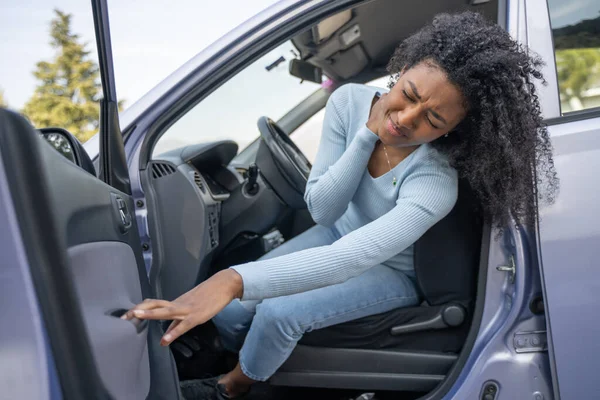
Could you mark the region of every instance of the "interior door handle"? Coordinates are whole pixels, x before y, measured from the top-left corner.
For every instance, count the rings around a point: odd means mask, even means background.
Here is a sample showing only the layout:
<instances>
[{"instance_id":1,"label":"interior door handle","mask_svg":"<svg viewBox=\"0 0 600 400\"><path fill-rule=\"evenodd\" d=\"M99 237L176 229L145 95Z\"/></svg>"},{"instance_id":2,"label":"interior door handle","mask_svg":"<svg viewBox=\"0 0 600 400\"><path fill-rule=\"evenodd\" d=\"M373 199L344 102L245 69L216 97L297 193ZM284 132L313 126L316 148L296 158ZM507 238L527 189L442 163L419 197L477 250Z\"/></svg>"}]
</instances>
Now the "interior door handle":
<instances>
[{"instance_id":1,"label":"interior door handle","mask_svg":"<svg viewBox=\"0 0 600 400\"><path fill-rule=\"evenodd\" d=\"M132 225L132 216L129 210L126 202L121 196L114 193L111 193L112 202L117 219L119 227L120 233L126 233Z\"/></svg>"},{"instance_id":2,"label":"interior door handle","mask_svg":"<svg viewBox=\"0 0 600 400\"><path fill-rule=\"evenodd\" d=\"M144 320L134 317L132 318L125 321L127 321L133 324L136 329L136 333L140 333L146 330L149 324L149 320ZM118 309L109 313L109 315L120 319L121 316L125 314L128 310L124 309Z\"/></svg>"}]
</instances>

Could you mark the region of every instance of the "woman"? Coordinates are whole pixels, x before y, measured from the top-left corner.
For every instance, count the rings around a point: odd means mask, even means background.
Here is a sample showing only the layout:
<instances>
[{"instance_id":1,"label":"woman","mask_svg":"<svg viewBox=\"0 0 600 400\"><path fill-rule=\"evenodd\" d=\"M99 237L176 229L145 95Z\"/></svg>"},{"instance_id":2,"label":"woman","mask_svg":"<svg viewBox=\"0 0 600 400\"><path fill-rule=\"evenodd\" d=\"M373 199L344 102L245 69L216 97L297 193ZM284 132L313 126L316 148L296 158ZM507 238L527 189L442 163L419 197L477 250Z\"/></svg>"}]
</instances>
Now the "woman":
<instances>
[{"instance_id":1,"label":"woman","mask_svg":"<svg viewBox=\"0 0 600 400\"><path fill-rule=\"evenodd\" d=\"M328 101L319 151L307 185L305 200L317 225L255 262L236 266L220 272L172 302L149 299L128 312L125 317L174 320L161 341L165 346L191 328L213 318L227 348L241 353L236 369L212 382L216 398L237 398L246 393L253 382L267 380L290 354L304 332L419 303L412 258L412 244L451 210L456 202L458 177L468 181L486 217L501 228L511 215L523 223L536 214L532 166L536 166L537 194L551 202L558 186L548 133L541 123L540 109L532 79L541 79L539 58L531 57L499 26L486 22L478 13L437 16L431 24L399 44L387 68L394 77L389 92L361 85L342 85Z\"/></svg>"}]
</instances>

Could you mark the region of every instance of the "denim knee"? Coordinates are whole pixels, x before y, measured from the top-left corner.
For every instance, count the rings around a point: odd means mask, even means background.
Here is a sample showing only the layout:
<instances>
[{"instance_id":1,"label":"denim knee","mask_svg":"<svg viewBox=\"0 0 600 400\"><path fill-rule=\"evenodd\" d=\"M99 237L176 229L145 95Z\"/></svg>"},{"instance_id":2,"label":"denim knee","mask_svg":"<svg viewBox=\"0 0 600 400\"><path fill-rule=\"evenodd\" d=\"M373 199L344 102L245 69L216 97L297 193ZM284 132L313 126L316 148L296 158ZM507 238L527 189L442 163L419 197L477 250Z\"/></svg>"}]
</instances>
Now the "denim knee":
<instances>
[{"instance_id":1,"label":"denim knee","mask_svg":"<svg viewBox=\"0 0 600 400\"><path fill-rule=\"evenodd\" d=\"M260 324L262 329L266 331L271 331L274 327L277 332L284 335L290 339L297 340L303 335L304 331L298 318L292 307L287 307L287 304L280 297L263 301L256 309L256 315L253 324Z\"/></svg>"},{"instance_id":2,"label":"denim knee","mask_svg":"<svg viewBox=\"0 0 600 400\"><path fill-rule=\"evenodd\" d=\"M212 320L218 331L223 345L228 350L234 352L239 351L252 322L253 314L248 312L236 299L223 309L220 313L215 316Z\"/></svg>"}]
</instances>

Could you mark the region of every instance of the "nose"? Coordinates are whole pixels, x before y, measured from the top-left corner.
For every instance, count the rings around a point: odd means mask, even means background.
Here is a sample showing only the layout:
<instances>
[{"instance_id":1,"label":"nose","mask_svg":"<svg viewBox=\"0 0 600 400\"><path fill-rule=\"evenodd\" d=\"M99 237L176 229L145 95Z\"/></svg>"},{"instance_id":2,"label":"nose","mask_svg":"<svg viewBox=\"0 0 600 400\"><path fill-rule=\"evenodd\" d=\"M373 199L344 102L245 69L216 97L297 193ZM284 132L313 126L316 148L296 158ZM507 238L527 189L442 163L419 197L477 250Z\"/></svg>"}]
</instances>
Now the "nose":
<instances>
[{"instance_id":1,"label":"nose","mask_svg":"<svg viewBox=\"0 0 600 400\"><path fill-rule=\"evenodd\" d=\"M398 125L402 126L402 125L412 130L416 129L419 116L420 112L418 105L411 105L405 107L397 112L397 119Z\"/></svg>"}]
</instances>

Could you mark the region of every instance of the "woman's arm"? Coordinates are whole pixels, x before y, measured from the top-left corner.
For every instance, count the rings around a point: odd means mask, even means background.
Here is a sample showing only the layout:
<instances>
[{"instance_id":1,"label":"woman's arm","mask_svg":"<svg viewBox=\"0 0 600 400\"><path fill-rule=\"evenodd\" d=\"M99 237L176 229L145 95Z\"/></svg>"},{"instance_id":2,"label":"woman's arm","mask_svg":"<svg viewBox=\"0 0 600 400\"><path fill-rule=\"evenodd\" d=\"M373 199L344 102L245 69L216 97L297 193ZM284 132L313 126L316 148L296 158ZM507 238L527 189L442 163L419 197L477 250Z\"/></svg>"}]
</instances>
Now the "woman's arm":
<instances>
[{"instance_id":1,"label":"woman's arm","mask_svg":"<svg viewBox=\"0 0 600 400\"><path fill-rule=\"evenodd\" d=\"M382 263L401 252L416 241L432 226L450 212L457 199L457 176L455 171L448 167L430 166L419 169L405 179L401 186L396 206L386 214L374 221L346 235L331 245L313 248L271 259L259 261L233 267L241 276L243 281L243 300L270 298L293 294L343 282L362 273L371 267Z\"/></svg>"},{"instance_id":2,"label":"woman's arm","mask_svg":"<svg viewBox=\"0 0 600 400\"><path fill-rule=\"evenodd\" d=\"M309 211L315 222L321 225L330 226L343 215L356 191L364 173L378 137L364 125L358 131L354 139L346 150L346 143L350 121L349 111L359 112L351 106L350 99L351 85L341 87L332 94L327 103L321 140L315 163L311 171L304 196Z\"/></svg>"},{"instance_id":3,"label":"woman's arm","mask_svg":"<svg viewBox=\"0 0 600 400\"><path fill-rule=\"evenodd\" d=\"M309 249L275 258L250 263L223 270L173 301L149 299L137 305L121 317L125 319L139 318L144 319L173 320L160 342L165 346L192 328L207 321L219 312L234 298L251 299L260 299L288 295L343 282L389 259L408 247L451 210L457 198L457 172L448 167L431 165L417 170L403 180L396 206L391 211L374 221L350 233L331 245Z\"/></svg>"}]
</instances>

